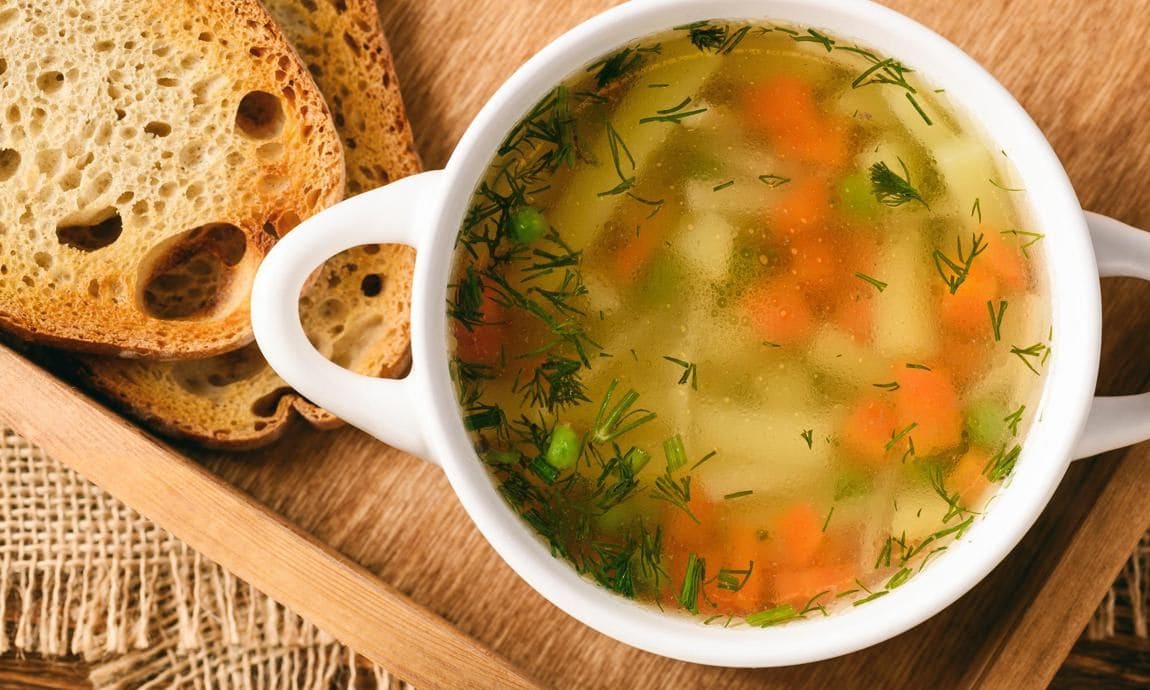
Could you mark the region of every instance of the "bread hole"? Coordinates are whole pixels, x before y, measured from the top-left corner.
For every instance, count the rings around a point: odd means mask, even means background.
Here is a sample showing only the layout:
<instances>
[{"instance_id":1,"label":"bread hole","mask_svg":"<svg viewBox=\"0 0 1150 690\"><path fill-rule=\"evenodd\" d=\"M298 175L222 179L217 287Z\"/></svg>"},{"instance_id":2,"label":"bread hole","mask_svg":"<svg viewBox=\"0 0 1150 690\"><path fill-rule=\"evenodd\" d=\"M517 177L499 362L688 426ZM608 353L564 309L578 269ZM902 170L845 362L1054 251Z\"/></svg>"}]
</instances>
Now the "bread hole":
<instances>
[{"instance_id":1,"label":"bread hole","mask_svg":"<svg viewBox=\"0 0 1150 690\"><path fill-rule=\"evenodd\" d=\"M166 122L158 121L152 121L145 125L144 131L148 134L161 138L166 137L171 133L172 129L171 125Z\"/></svg>"},{"instance_id":2,"label":"bread hole","mask_svg":"<svg viewBox=\"0 0 1150 690\"><path fill-rule=\"evenodd\" d=\"M280 387L256 400L251 407L252 414L258 417L268 418L274 417L281 401L284 397L294 392L291 388L285 387Z\"/></svg>"},{"instance_id":3,"label":"bread hole","mask_svg":"<svg viewBox=\"0 0 1150 690\"><path fill-rule=\"evenodd\" d=\"M157 84L162 87L173 87L178 86L179 82L177 78L171 77L161 77L157 79Z\"/></svg>"},{"instance_id":4,"label":"bread hole","mask_svg":"<svg viewBox=\"0 0 1150 690\"><path fill-rule=\"evenodd\" d=\"M301 0L301 4L306 8L308 12L316 12L318 8L315 0Z\"/></svg>"},{"instance_id":5,"label":"bread hole","mask_svg":"<svg viewBox=\"0 0 1150 690\"><path fill-rule=\"evenodd\" d=\"M134 192L130 191L126 191L117 197L116 204L119 206L123 206L129 204L134 198Z\"/></svg>"},{"instance_id":6,"label":"bread hole","mask_svg":"<svg viewBox=\"0 0 1150 690\"><path fill-rule=\"evenodd\" d=\"M357 41L347 32L344 32L343 37L344 42L356 55L360 55L362 51L361 47Z\"/></svg>"},{"instance_id":7,"label":"bread hole","mask_svg":"<svg viewBox=\"0 0 1150 690\"><path fill-rule=\"evenodd\" d=\"M215 397L225 388L252 378L264 370L266 364L255 343L222 355L200 360L182 362L175 364L172 371L172 377L180 387L191 394L206 397Z\"/></svg>"},{"instance_id":8,"label":"bread hole","mask_svg":"<svg viewBox=\"0 0 1150 690\"><path fill-rule=\"evenodd\" d=\"M133 215L140 216L146 216L148 212L149 208L148 202L144 200L140 200L133 204L132 211Z\"/></svg>"},{"instance_id":9,"label":"bread hole","mask_svg":"<svg viewBox=\"0 0 1150 690\"><path fill-rule=\"evenodd\" d=\"M371 298L376 297L381 294L383 287L383 278L378 274L368 274L361 280L360 290L365 297Z\"/></svg>"},{"instance_id":10,"label":"bread hole","mask_svg":"<svg viewBox=\"0 0 1150 690\"><path fill-rule=\"evenodd\" d=\"M61 72L52 70L42 73L36 80L37 87L43 92L49 94L57 92L62 86L64 82L64 76Z\"/></svg>"},{"instance_id":11,"label":"bread hole","mask_svg":"<svg viewBox=\"0 0 1150 690\"><path fill-rule=\"evenodd\" d=\"M280 160L283 156L285 150L283 145L277 142L271 142L259 146L257 150L257 154L263 161L274 162Z\"/></svg>"},{"instance_id":12,"label":"bread hole","mask_svg":"<svg viewBox=\"0 0 1150 690\"><path fill-rule=\"evenodd\" d=\"M56 226L57 241L61 244L85 252L93 252L109 246L117 241L123 231L123 223L119 214L112 208L106 208L94 213L69 217Z\"/></svg>"},{"instance_id":13,"label":"bread hole","mask_svg":"<svg viewBox=\"0 0 1150 690\"><path fill-rule=\"evenodd\" d=\"M163 58L169 55L171 51L170 46L164 45L154 47L152 52L154 56Z\"/></svg>"},{"instance_id":14,"label":"bread hole","mask_svg":"<svg viewBox=\"0 0 1150 690\"><path fill-rule=\"evenodd\" d=\"M290 183L289 178L275 175L269 175L261 178L259 182L259 188L261 192L271 195L276 195L285 191L288 187Z\"/></svg>"},{"instance_id":15,"label":"bread hole","mask_svg":"<svg viewBox=\"0 0 1150 690\"><path fill-rule=\"evenodd\" d=\"M77 189L80 185L82 181L82 173L78 170L70 170L61 177L58 183L61 190L65 192L71 191Z\"/></svg>"},{"instance_id":16,"label":"bread hole","mask_svg":"<svg viewBox=\"0 0 1150 690\"><path fill-rule=\"evenodd\" d=\"M8 65L6 60L4 58L0 58L0 75L3 75L7 70Z\"/></svg>"},{"instance_id":17,"label":"bread hole","mask_svg":"<svg viewBox=\"0 0 1150 690\"><path fill-rule=\"evenodd\" d=\"M26 286L31 287L35 287L35 281L29 276L23 276L21 280Z\"/></svg>"},{"instance_id":18,"label":"bread hole","mask_svg":"<svg viewBox=\"0 0 1150 690\"><path fill-rule=\"evenodd\" d=\"M341 14L347 12L347 5L345 0L332 0L331 4L337 12Z\"/></svg>"},{"instance_id":19,"label":"bread hole","mask_svg":"<svg viewBox=\"0 0 1150 690\"><path fill-rule=\"evenodd\" d=\"M184 146L179 153L179 159L181 164L186 167L191 168L196 167L203 162L203 148L201 144L196 142L192 142Z\"/></svg>"},{"instance_id":20,"label":"bread hole","mask_svg":"<svg viewBox=\"0 0 1150 690\"><path fill-rule=\"evenodd\" d=\"M330 360L334 363L345 368L356 369L357 355L364 351L363 343L375 342L378 335L384 327L383 316L376 314L364 320L347 325L346 330L333 345Z\"/></svg>"},{"instance_id":21,"label":"bread hole","mask_svg":"<svg viewBox=\"0 0 1150 690\"><path fill-rule=\"evenodd\" d=\"M341 320L347 315L348 311L347 305L340 299L332 298L324 301L319 308L319 316L326 321Z\"/></svg>"},{"instance_id":22,"label":"bread hole","mask_svg":"<svg viewBox=\"0 0 1150 690\"><path fill-rule=\"evenodd\" d=\"M265 234L277 239L279 238L275 226L272 222L268 221L263 224L262 228Z\"/></svg>"},{"instance_id":23,"label":"bread hole","mask_svg":"<svg viewBox=\"0 0 1150 690\"><path fill-rule=\"evenodd\" d=\"M205 31L200 33L197 37L199 41L204 42L211 42L214 38L213 34Z\"/></svg>"},{"instance_id":24,"label":"bread hole","mask_svg":"<svg viewBox=\"0 0 1150 690\"><path fill-rule=\"evenodd\" d=\"M177 188L176 182L168 182L161 185L158 190L159 195L164 198L169 198L173 196Z\"/></svg>"},{"instance_id":25,"label":"bread hole","mask_svg":"<svg viewBox=\"0 0 1150 690\"><path fill-rule=\"evenodd\" d=\"M239 168L244 162L244 155L237 151L232 151L227 155L225 159L228 165L233 168Z\"/></svg>"},{"instance_id":26,"label":"bread hole","mask_svg":"<svg viewBox=\"0 0 1150 690\"><path fill-rule=\"evenodd\" d=\"M114 41L105 39L98 41L94 44L94 50L99 53L108 52L112 50L115 46Z\"/></svg>"},{"instance_id":27,"label":"bread hole","mask_svg":"<svg viewBox=\"0 0 1150 690\"><path fill-rule=\"evenodd\" d=\"M241 99L236 115L236 126L242 134L254 139L261 140L273 138L279 135L282 130L285 120L283 108L279 98L269 93L262 91L253 91L248 93Z\"/></svg>"},{"instance_id":28,"label":"bread hole","mask_svg":"<svg viewBox=\"0 0 1150 690\"><path fill-rule=\"evenodd\" d=\"M258 420L253 425L253 430L258 433L258 432L262 432L268 427L268 423L262 420Z\"/></svg>"},{"instance_id":29,"label":"bread hole","mask_svg":"<svg viewBox=\"0 0 1150 690\"><path fill-rule=\"evenodd\" d=\"M89 296L95 299L99 297L100 293L100 286L98 280L94 279L89 281L87 289Z\"/></svg>"},{"instance_id":30,"label":"bread hole","mask_svg":"<svg viewBox=\"0 0 1150 690\"><path fill-rule=\"evenodd\" d=\"M294 89L290 86L285 86L281 91L285 99L290 103L294 103L296 97Z\"/></svg>"},{"instance_id":31,"label":"bread hole","mask_svg":"<svg viewBox=\"0 0 1150 690\"><path fill-rule=\"evenodd\" d=\"M0 11L0 28L4 27L16 18L18 11L15 7Z\"/></svg>"},{"instance_id":32,"label":"bread hole","mask_svg":"<svg viewBox=\"0 0 1150 690\"><path fill-rule=\"evenodd\" d=\"M203 185L198 182L194 182L185 189L184 195L189 200L195 200L201 197L203 193Z\"/></svg>"},{"instance_id":33,"label":"bread hole","mask_svg":"<svg viewBox=\"0 0 1150 690\"><path fill-rule=\"evenodd\" d=\"M122 121L126 116L126 111L121 108L115 108L114 111L117 121Z\"/></svg>"},{"instance_id":34,"label":"bread hole","mask_svg":"<svg viewBox=\"0 0 1150 690\"><path fill-rule=\"evenodd\" d=\"M52 177L58 172L63 156L61 150L57 149L48 149L37 152L36 157L37 168L42 175Z\"/></svg>"},{"instance_id":35,"label":"bread hole","mask_svg":"<svg viewBox=\"0 0 1150 690\"><path fill-rule=\"evenodd\" d=\"M13 149L0 149L0 182L6 181L12 178L18 170L21 160L21 156L19 152Z\"/></svg>"},{"instance_id":36,"label":"bread hole","mask_svg":"<svg viewBox=\"0 0 1150 690\"><path fill-rule=\"evenodd\" d=\"M356 139L352 137L348 137L345 141L347 148L353 150L357 148L357 144Z\"/></svg>"},{"instance_id":37,"label":"bread hole","mask_svg":"<svg viewBox=\"0 0 1150 690\"><path fill-rule=\"evenodd\" d=\"M41 270L46 270L50 268L53 262L51 255L45 252L34 252L33 257L34 262Z\"/></svg>"},{"instance_id":38,"label":"bread hole","mask_svg":"<svg viewBox=\"0 0 1150 690\"><path fill-rule=\"evenodd\" d=\"M227 297L240 298L229 290L235 267L241 262L247 251L247 238L244 232L233 224L215 223L192 229L162 243L151 251L142 264L141 296L142 310L155 318L167 320L206 318L215 313Z\"/></svg>"},{"instance_id":39,"label":"bread hole","mask_svg":"<svg viewBox=\"0 0 1150 690\"><path fill-rule=\"evenodd\" d=\"M5 114L6 118L9 123L16 123L20 121L21 115L20 109L18 105L10 105L7 109Z\"/></svg>"},{"instance_id":40,"label":"bread hole","mask_svg":"<svg viewBox=\"0 0 1150 690\"><path fill-rule=\"evenodd\" d=\"M376 255L380 253L382 248L379 244L370 244L368 245L364 245L360 248L363 253L369 255Z\"/></svg>"},{"instance_id":41,"label":"bread hole","mask_svg":"<svg viewBox=\"0 0 1150 690\"><path fill-rule=\"evenodd\" d=\"M249 54L254 57L258 58L262 58L265 54L266 50L262 47L254 46L249 49Z\"/></svg>"}]
</instances>

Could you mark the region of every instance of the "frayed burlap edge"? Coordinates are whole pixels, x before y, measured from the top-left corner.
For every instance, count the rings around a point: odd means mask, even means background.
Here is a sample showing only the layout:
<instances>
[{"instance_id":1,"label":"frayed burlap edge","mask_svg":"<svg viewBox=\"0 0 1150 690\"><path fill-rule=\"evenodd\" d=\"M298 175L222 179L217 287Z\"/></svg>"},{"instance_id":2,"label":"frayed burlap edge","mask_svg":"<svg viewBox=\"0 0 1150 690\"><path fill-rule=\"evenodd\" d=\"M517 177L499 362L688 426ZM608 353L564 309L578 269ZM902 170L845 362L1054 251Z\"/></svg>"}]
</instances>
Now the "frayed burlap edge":
<instances>
[{"instance_id":1,"label":"frayed burlap edge","mask_svg":"<svg viewBox=\"0 0 1150 690\"><path fill-rule=\"evenodd\" d=\"M1144 639L1150 637L1150 622L1147 617L1150 610L1150 532L1144 535L1112 587L1107 593L1087 627L1086 636L1093 640L1103 640L1120 634L1131 635Z\"/></svg>"},{"instance_id":2,"label":"frayed burlap edge","mask_svg":"<svg viewBox=\"0 0 1150 690\"><path fill-rule=\"evenodd\" d=\"M90 663L90 678L96 688L177 688L259 690L325 690L329 688L396 688L402 685L384 670L367 663L327 635L205 558L7 429L0 436L0 623L0 653L81 657Z\"/></svg>"}]
</instances>

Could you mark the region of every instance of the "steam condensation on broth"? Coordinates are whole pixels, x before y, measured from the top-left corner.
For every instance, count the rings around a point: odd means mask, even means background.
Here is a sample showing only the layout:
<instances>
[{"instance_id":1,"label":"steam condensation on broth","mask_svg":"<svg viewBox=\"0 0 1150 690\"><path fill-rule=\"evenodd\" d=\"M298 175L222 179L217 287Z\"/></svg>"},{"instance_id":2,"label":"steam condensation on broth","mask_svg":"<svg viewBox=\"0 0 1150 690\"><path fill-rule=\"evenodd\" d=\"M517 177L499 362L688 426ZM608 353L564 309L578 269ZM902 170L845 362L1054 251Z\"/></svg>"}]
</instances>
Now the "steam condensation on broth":
<instances>
[{"instance_id":1,"label":"steam condensation on broth","mask_svg":"<svg viewBox=\"0 0 1150 690\"><path fill-rule=\"evenodd\" d=\"M555 87L509 136L478 189L459 237L449 303L454 375L466 425L501 494L561 559L619 595L694 614L709 624L773 625L872 601L906 582L972 524L1017 462L1049 357L1050 319L1041 267L1041 239L1025 212L1025 192L1014 187L1005 153L991 150L946 98L900 62L816 30L778 25L706 21L629 45Z\"/></svg>"}]
</instances>

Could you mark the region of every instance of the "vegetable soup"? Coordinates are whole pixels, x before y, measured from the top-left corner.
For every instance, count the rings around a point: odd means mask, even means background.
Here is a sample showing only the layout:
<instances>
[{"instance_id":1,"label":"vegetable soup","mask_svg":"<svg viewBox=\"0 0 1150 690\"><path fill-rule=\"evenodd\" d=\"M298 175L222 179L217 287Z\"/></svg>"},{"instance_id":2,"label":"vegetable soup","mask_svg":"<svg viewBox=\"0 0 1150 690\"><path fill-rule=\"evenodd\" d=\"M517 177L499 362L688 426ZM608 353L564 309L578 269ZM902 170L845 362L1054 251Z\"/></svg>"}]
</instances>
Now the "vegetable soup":
<instances>
[{"instance_id":1,"label":"vegetable soup","mask_svg":"<svg viewBox=\"0 0 1150 690\"><path fill-rule=\"evenodd\" d=\"M458 239L448 306L454 379L466 427L501 494L559 559L619 595L696 616L706 624L767 626L865 604L906 583L968 528L1012 472L1040 393L1050 348L1050 312L1042 271L1042 245L1005 153L990 148L971 121L905 64L847 40L802 26L716 21L689 25L627 46L556 86L510 133L476 192Z\"/></svg>"}]
</instances>

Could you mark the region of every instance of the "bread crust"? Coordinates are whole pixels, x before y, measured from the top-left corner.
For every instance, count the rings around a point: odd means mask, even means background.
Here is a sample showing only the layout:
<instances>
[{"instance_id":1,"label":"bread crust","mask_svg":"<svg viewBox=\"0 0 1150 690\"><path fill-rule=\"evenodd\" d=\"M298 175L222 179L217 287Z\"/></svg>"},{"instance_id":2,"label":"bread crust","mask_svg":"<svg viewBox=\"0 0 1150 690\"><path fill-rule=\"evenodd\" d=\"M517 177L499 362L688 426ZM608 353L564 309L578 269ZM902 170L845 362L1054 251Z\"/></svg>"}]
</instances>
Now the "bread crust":
<instances>
[{"instance_id":1,"label":"bread crust","mask_svg":"<svg viewBox=\"0 0 1150 690\"><path fill-rule=\"evenodd\" d=\"M113 406L166 436L213 448L240 450L257 448L278 440L297 419L323 430L341 427L343 421L294 392L268 368L253 346L245 351L199 361L175 362L127 361L87 356L69 374L83 381ZM266 5L296 48L328 100L345 148L349 194L364 191L419 171L420 166L388 47L373 0L347 0L342 12L332 3L319 1L313 11L304 0L266 0ZM409 365L410 299L414 252L407 246L355 248L328 261L301 299L301 319L316 346L329 358L359 373L389 377L405 375Z\"/></svg>"},{"instance_id":2,"label":"bread crust","mask_svg":"<svg viewBox=\"0 0 1150 690\"><path fill-rule=\"evenodd\" d=\"M320 91L278 28L256 0L176 0L164 3L125 0L98 13L82 0L20 1L5 16L12 25L0 33L0 51L8 65L0 80L5 93L5 126L0 129L0 153L8 151L9 169L0 175L0 268L0 327L33 341L86 352L167 359L195 358L234 350L252 341L248 298L255 271L277 236L342 197L346 173L339 137Z\"/></svg>"}]
</instances>

